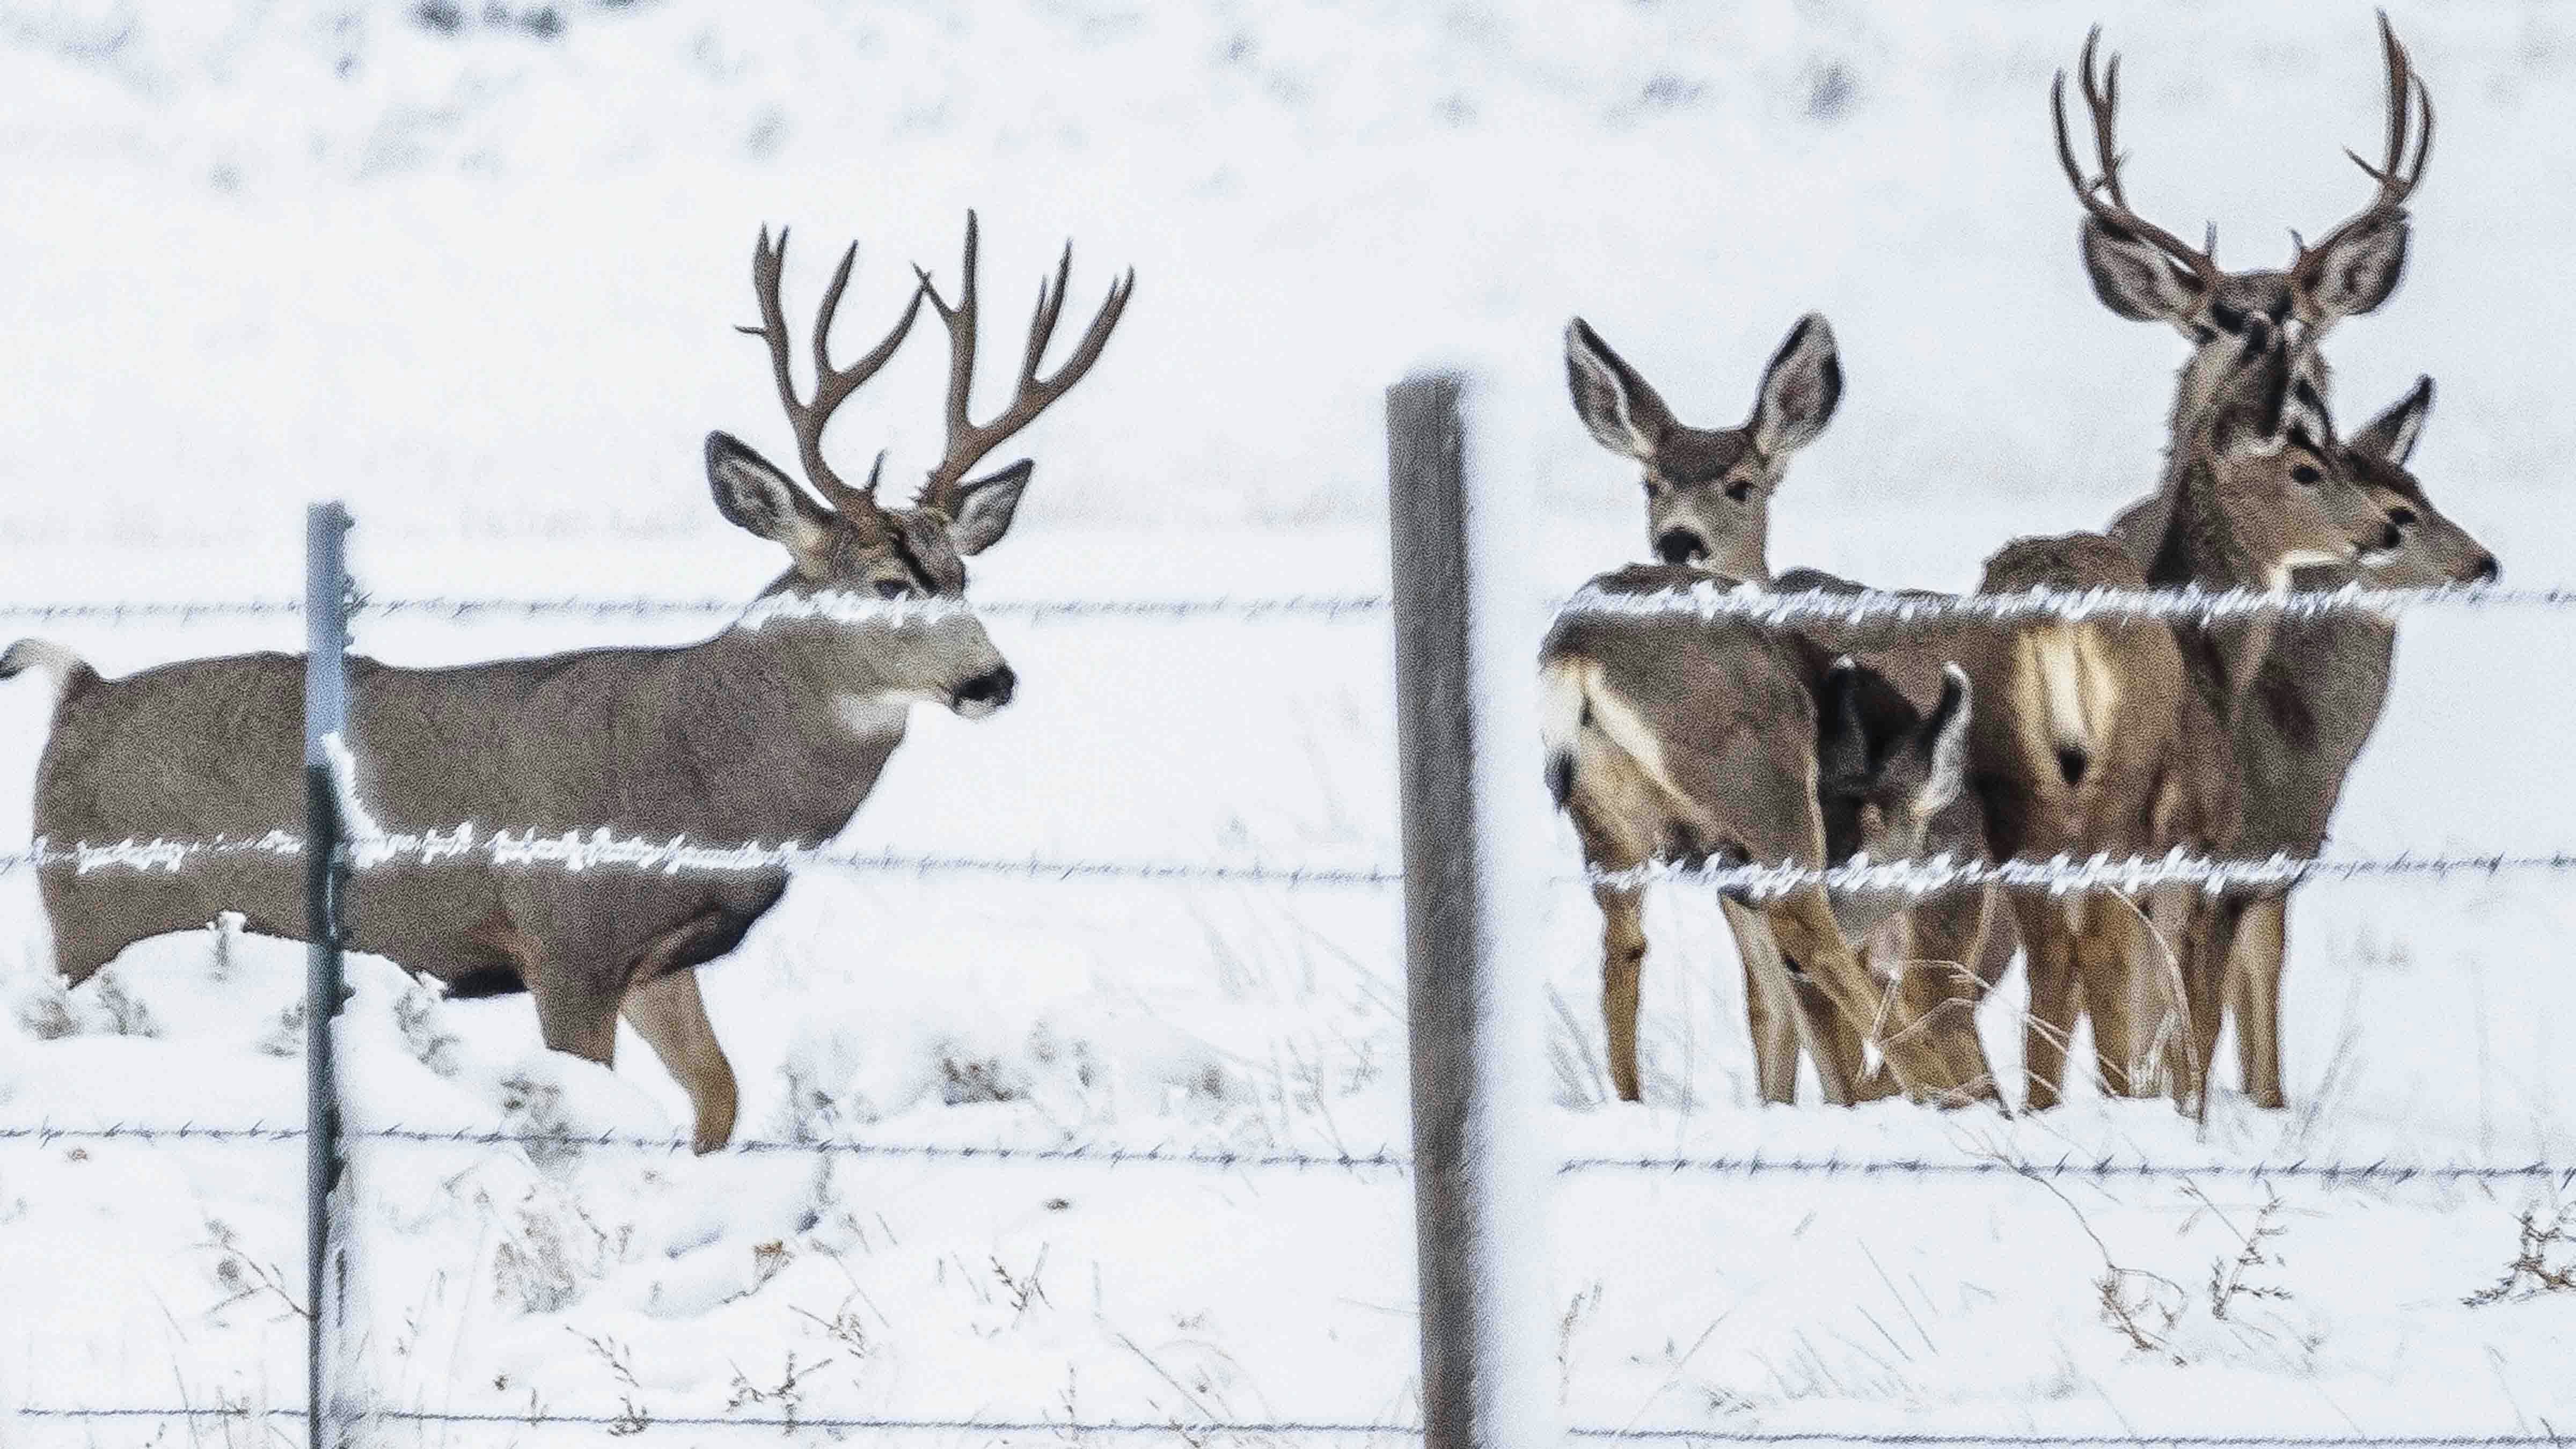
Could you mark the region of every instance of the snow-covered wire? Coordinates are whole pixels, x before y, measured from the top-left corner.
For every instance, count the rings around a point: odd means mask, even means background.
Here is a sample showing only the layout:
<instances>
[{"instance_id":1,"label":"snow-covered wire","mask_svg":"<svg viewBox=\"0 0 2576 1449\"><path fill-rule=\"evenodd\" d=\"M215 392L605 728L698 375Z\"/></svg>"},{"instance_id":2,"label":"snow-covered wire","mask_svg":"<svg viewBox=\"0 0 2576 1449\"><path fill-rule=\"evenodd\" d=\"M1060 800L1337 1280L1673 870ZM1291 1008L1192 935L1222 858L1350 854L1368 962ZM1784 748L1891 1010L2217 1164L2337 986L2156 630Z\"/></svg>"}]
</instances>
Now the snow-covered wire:
<instances>
[{"instance_id":1,"label":"snow-covered wire","mask_svg":"<svg viewBox=\"0 0 2576 1449\"><path fill-rule=\"evenodd\" d=\"M2061 855L2045 859L1985 860L1944 855L1881 862L1860 855L1832 868L1769 863L1697 865L1660 861L1622 871L1586 871L1583 881L1616 889L1633 889L1657 882L1675 883L1756 900L1769 900L1813 885L1850 895L1892 895L1915 899L1996 885L2059 895L2106 891L2133 892L2164 885L2186 885L2211 893L2280 889L2311 880L2478 875L2576 869L2576 854L2563 852L2301 858L2279 853L2260 859L2221 859L2177 849L2161 856Z\"/></svg>"},{"instance_id":2,"label":"snow-covered wire","mask_svg":"<svg viewBox=\"0 0 2576 1449\"><path fill-rule=\"evenodd\" d=\"M2428 608L2564 608L2576 605L2576 589L2449 585L2416 589L2376 589L2354 584L2322 591L2207 590L2196 585L2140 591L2047 589L2005 594L1941 595L1874 590L1775 592L1712 581L1684 589L1624 595L1585 588L1560 606L1564 614L1606 616L1681 614L1769 623L1906 624L1968 619L2010 623L2037 619L2211 621L2252 617L2310 618L2347 612L2387 616ZM978 617L1030 620L1362 619L1387 613L1384 595L1291 595L1268 597L926 601L844 596L818 607L794 604L796 615L871 622L969 611ZM768 604L770 617L789 612L770 602L718 597L584 596L361 596L354 611L368 617L408 617L460 623L544 619L630 620L663 617L742 618ZM167 623L301 616L301 600L275 599L0 603L0 619L34 622Z\"/></svg>"},{"instance_id":3,"label":"snow-covered wire","mask_svg":"<svg viewBox=\"0 0 2576 1449\"><path fill-rule=\"evenodd\" d=\"M1033 621L1215 619L1245 621L1310 618L1331 621L1382 616L1389 606L1383 595L1299 595L1152 599L1035 599L962 602L886 601L850 596L833 612L875 621L903 609L913 618L936 612L970 612L980 618ZM664 598L633 596L476 597L472 596L360 596L353 612L371 618L417 618L456 623L549 619L630 620L671 617L724 619L747 615L757 604L737 597ZM0 602L0 619L44 623L187 623L302 616L302 600L279 598L193 601Z\"/></svg>"},{"instance_id":4,"label":"snow-covered wire","mask_svg":"<svg viewBox=\"0 0 2576 1449\"><path fill-rule=\"evenodd\" d=\"M1400 868L1067 857L917 853L786 842L699 842L684 836L623 836L605 827L555 831L528 827L487 830L472 821L415 831L386 831L344 802L344 814L369 828L353 831L353 862L361 872L393 865L428 866L468 859L503 868L723 877L809 869L859 874L962 875L1053 881L1105 879L1299 887L1392 887L1403 882ZM1628 890L1665 882L1763 901L1816 884L1838 893L1922 897L1991 886L2065 894L2184 885L2211 892L2277 889L2312 880L2497 874L2576 869L2576 852L2302 858L2279 854L2260 859L2217 859L2178 849L2161 856L2067 856L1994 862L1948 855L1877 862L1862 856L1831 868L1772 863L1700 865L1661 861L1622 871L1593 871L1558 879ZM0 854L0 875L31 869L182 871L208 859L301 856L303 838L280 829L256 837L142 838L61 848L41 839L26 851Z\"/></svg>"},{"instance_id":5,"label":"snow-covered wire","mask_svg":"<svg viewBox=\"0 0 2576 1449\"><path fill-rule=\"evenodd\" d=\"M1680 615L1709 620L1736 619L1765 624L1910 625L1957 621L2009 623L2037 620L2208 623L2258 617L2300 619L2355 613L2387 617L2424 608L2576 607L2576 589L2511 589L2487 585L2397 589L2368 588L2356 583L2329 590L2209 590L2198 585L2142 590L2034 588L2016 593L1952 595L1875 590L1778 592L1712 580L1687 587L1626 594L1587 587L1561 606L1560 617L1648 617Z\"/></svg>"},{"instance_id":6,"label":"snow-covered wire","mask_svg":"<svg viewBox=\"0 0 2576 1449\"><path fill-rule=\"evenodd\" d=\"M1301 887L1386 887L1401 884L1401 871L1383 868L1107 859L1036 855L1023 857L914 853L786 842L698 842L685 837L622 836L604 827L579 830L498 829L487 832L471 821L419 831L370 830L352 837L353 863L361 873L393 865L432 866L469 858L498 867L689 876L735 876L811 869L859 874L970 875L1038 880L1114 879ZM66 849L41 839L24 852L0 853L0 875L31 869L70 869L80 875L106 870L177 873L206 861L246 857L297 858L305 849L302 837L278 829L256 837L132 838L105 844L79 842Z\"/></svg>"}]
</instances>

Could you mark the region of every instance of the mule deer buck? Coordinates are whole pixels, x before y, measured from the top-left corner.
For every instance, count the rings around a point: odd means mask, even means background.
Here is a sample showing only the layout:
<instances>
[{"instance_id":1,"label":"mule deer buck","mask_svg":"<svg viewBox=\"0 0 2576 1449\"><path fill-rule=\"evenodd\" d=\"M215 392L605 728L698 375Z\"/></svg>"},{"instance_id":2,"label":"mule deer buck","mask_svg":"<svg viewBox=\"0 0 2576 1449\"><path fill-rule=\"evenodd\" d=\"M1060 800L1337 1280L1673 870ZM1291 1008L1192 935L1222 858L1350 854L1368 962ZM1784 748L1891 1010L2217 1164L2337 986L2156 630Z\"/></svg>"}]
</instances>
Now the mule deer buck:
<instances>
[{"instance_id":1,"label":"mule deer buck","mask_svg":"<svg viewBox=\"0 0 2576 1449\"><path fill-rule=\"evenodd\" d=\"M1009 703L1016 678L977 620L962 608L923 620L743 622L687 647L600 649L454 668L410 669L352 660L354 751L362 795L415 821L492 820L548 832L605 824L655 837L824 841L847 825L904 737L910 703L932 701L973 719ZM828 284L812 330L813 393L799 395L780 295L787 236L762 233L752 263L763 338L811 495L747 445L718 431L705 444L714 503L728 521L784 549L790 565L760 596L961 600L964 563L1006 534L1033 467L1026 459L974 479L968 471L1077 384L1094 366L1132 297L1133 273L1118 281L1061 368L1039 375L1070 281L1071 250L1040 291L1013 400L988 423L968 414L978 318L976 222L969 213L961 278L952 303L925 272L890 333L847 368L830 362L829 331L857 254L853 243ZM355 897L353 944L440 979L458 994L532 993L547 1046L608 1065L621 1011L691 1095L699 1152L724 1145L736 1119L736 1081L705 1012L693 968L727 955L788 887L785 872L717 878L518 871L471 859L370 871ZM45 669L57 696L36 790L37 834L58 841L180 836L245 838L292 827L300 814L302 661L270 653L176 663L109 681L60 648L22 640L0 660L0 673ZM296 867L227 856L183 875L43 875L57 967L76 985L137 941L240 911L254 930L295 937L304 919ZM848 485L824 455L826 422L898 349L925 301L950 332L945 453L910 506L879 504L874 469L863 487Z\"/></svg>"},{"instance_id":2,"label":"mule deer buck","mask_svg":"<svg viewBox=\"0 0 2576 1449\"><path fill-rule=\"evenodd\" d=\"M2161 624L2098 619L2009 626L1962 620L1928 629L1830 626L1810 631L1823 646L1845 649L1912 697L1923 697L1940 669L1965 667L1982 705L1969 744L1969 772L1995 858L2155 854L2178 844L2222 852L2236 839L2236 772L2208 676L2222 679L2241 654L2195 655L2193 644L2221 632L2235 651L2260 630L2180 631ZM2209 378L2204 403L2175 441L2177 493L2155 564L2144 568L2099 534L2016 541L1988 561L1981 590L2135 588L2196 582L2213 589L2260 582L2303 562L2350 560L2380 546L2384 521L2305 378L2310 365L2279 331L2260 319ZM2105 1086L2135 1091L2154 1075L2156 1055L2140 1037L2135 1009L2173 984L2145 911L2092 895L2059 899L2024 891L2012 900L2032 987L2025 1051L2029 1105L2050 1107L2062 1093L2064 1048L2080 1008L2090 1008ZM2158 932L2184 946L2200 928L2183 897L2168 892L2150 901Z\"/></svg>"},{"instance_id":3,"label":"mule deer buck","mask_svg":"<svg viewBox=\"0 0 2576 1449\"><path fill-rule=\"evenodd\" d=\"M1565 336L1569 385L1578 415L1603 446L1642 465L1650 545L1669 571L1608 576L1594 587L1633 591L1643 579L1767 581L1767 511L1792 455L1821 433L1839 402L1844 380L1830 325L1813 313L1796 323L1766 367L1751 418L1739 429L1698 429L1681 423L1651 384L1578 317ZM1925 814L1927 800L1888 785L1886 772L1912 779L1901 742L1924 714L1864 674L1838 696L1828 696L1827 656L1791 641L1785 652L1756 648L1741 633L1667 633L1700 668L1723 655L1726 668L1785 691L1794 677L1815 715L1818 782L1829 858L1837 862L1864 848L1877 857L1959 847L1978 832L1971 801L1962 813L1952 788ZM1766 1101L1794 1101L1799 1046L1811 1047L1828 1100L1847 1103L1886 1085L1866 1086L1862 1030L1883 1011L1849 1023L1812 972L1791 970L1768 926L1769 913L1732 898L1722 903L1738 947L1761 1093ZM1609 763L1559 776L1557 788L1597 869L1605 859L1648 858L1670 844L1651 821L1657 809L1676 808L1650 791L1620 799L1618 749ZM1613 1086L1627 1100L1639 1094L1635 1039L1636 990L1645 947L1638 889L1598 887L1595 894L1605 914L1604 1008ZM1953 1036L1918 1032L1944 1061L1917 1076L1926 1090L1973 1092L1983 1061L1962 1062ZM1624 650L1660 631L1606 627L1584 639ZM1559 704L1579 695L1573 665L1561 659L1547 667ZM1584 741L1583 710L1551 723L1558 745ZM1608 746L1606 737L1557 753L1575 768ZM1868 911L1880 934L1897 927L1884 901ZM1831 908L1849 923L1863 907L1838 900ZM1923 709L1944 718L1940 701L1927 698Z\"/></svg>"},{"instance_id":4,"label":"mule deer buck","mask_svg":"<svg viewBox=\"0 0 2576 1449\"><path fill-rule=\"evenodd\" d=\"M2097 297L2120 317L2173 324L2194 347L2175 388L2174 424L2206 404L2209 382L2258 318L2303 331L2309 350L2341 318L2378 309L2400 281L2411 227L2404 205L2420 182L2430 149L2433 115L2428 91L2383 14L2379 25L2387 72L2385 142L2379 165L2352 158L2376 183L2370 202L2312 247L2300 242L2288 270L2221 271L2208 244L2195 249L2131 212L2119 179L2116 141L2117 57L2098 81L2094 60L2099 31L2087 38L2081 84L2093 121L2098 178L2081 171L2067 134L2062 75L2053 99L2060 162L2085 211L2081 250ZM2340 789L2383 707L2394 646L2394 627L2379 617L2346 613L2276 624L2248 676L2234 680L2230 741L2242 772L2243 852L2308 856L2321 849ZM2431 381L2427 379L2343 446L2339 462L2371 495L2381 516L2382 537L2352 565L2303 566L2289 576L2299 589L2492 581L2501 573L2494 556L2436 510L2404 467L2431 401ZM2236 1004L2242 1085L2258 1106L2281 1106L2277 998L2286 940L2286 890L2225 903L2215 933L2233 944L2226 960L2200 965L2203 1006L2193 1023L2203 1064L2216 1043L2219 993L2204 975L2224 970L2224 998ZM2163 487L2123 513L2110 530L2143 564L2154 562L2169 531L2175 476L2170 458ZM2322 395L2327 373L2318 357L2307 381Z\"/></svg>"}]
</instances>

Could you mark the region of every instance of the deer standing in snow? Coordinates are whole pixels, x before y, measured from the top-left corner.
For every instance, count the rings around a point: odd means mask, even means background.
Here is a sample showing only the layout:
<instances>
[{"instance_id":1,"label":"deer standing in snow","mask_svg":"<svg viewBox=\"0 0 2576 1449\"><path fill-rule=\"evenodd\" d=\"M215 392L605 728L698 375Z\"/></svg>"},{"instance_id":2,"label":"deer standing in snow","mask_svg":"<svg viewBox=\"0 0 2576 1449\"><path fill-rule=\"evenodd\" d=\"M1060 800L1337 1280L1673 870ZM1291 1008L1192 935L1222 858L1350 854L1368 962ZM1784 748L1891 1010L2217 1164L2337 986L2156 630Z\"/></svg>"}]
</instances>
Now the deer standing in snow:
<instances>
[{"instance_id":1,"label":"deer standing in snow","mask_svg":"<svg viewBox=\"0 0 2576 1449\"><path fill-rule=\"evenodd\" d=\"M959 601L959 608L855 621L753 615L699 643L673 648L601 648L452 668L409 669L351 660L354 784L377 811L399 822L486 821L550 833L602 825L655 838L823 842L840 831L872 791L920 701L979 718L1010 703L1016 676L963 602L964 562L1006 534L1033 468L1027 459L973 479L967 473L1089 373L1132 297L1133 272L1116 283L1062 368L1039 375L1069 284L1071 249L1039 295L1013 400L988 423L968 414L978 323L976 221L970 212L954 302L925 273L890 333L847 368L830 363L828 332L857 255L854 243L829 282L812 331L813 393L800 396L780 293L787 234L761 235L752 264L763 338L810 493L750 447L722 431L708 435L705 461L716 507L728 521L781 547L789 564L760 598ZM547 1046L608 1065L622 1013L691 1095L701 1153L729 1141L737 1110L736 1080L706 1014L694 969L729 953L789 887L784 870L719 877L521 870L473 857L368 871L354 892L352 944L439 979L457 994L531 993ZM278 653L194 660L108 680L57 646L23 640L0 656L0 677L36 669L51 678L56 704L36 783L36 834L57 843L161 836L254 838L300 819L303 660ZM45 872L41 886L58 968L76 985L137 941L240 911L252 930L298 937L305 919L296 864L229 855L177 874ZM824 456L826 422L898 349L925 301L950 332L945 452L911 505L880 504L875 484L848 485Z\"/></svg>"}]
</instances>

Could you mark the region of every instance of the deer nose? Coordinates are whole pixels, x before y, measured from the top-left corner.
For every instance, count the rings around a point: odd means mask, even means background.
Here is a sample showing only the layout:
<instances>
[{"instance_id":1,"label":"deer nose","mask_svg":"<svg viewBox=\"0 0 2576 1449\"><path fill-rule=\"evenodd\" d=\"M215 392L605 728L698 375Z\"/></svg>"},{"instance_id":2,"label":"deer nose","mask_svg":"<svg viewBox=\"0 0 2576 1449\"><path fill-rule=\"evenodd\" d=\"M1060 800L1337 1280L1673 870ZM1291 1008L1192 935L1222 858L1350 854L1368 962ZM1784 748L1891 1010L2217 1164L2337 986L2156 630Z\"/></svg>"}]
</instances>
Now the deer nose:
<instances>
[{"instance_id":1,"label":"deer nose","mask_svg":"<svg viewBox=\"0 0 2576 1449\"><path fill-rule=\"evenodd\" d=\"M1656 541L1656 552L1665 563L1673 565L1686 565L1708 556L1710 551L1702 539L1694 532L1679 528L1665 531Z\"/></svg>"},{"instance_id":2,"label":"deer nose","mask_svg":"<svg viewBox=\"0 0 2576 1449\"><path fill-rule=\"evenodd\" d=\"M2472 573L2470 581L2477 584L2492 584L2500 578L2501 572L2500 562L2491 554L2482 554Z\"/></svg>"},{"instance_id":3,"label":"deer nose","mask_svg":"<svg viewBox=\"0 0 2576 1449\"><path fill-rule=\"evenodd\" d=\"M1008 704L1015 692L1016 678L1014 671L1006 664L967 681L956 690L956 697L962 703L987 705L998 708Z\"/></svg>"}]
</instances>

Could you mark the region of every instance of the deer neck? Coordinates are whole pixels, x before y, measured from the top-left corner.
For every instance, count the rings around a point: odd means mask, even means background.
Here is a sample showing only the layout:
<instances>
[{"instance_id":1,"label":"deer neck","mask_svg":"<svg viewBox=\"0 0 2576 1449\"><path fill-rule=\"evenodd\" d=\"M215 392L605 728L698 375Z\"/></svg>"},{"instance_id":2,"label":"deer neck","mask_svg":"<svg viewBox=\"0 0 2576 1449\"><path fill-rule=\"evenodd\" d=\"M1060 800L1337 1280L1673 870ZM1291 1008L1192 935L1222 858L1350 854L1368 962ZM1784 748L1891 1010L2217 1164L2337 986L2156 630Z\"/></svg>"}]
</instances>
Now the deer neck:
<instances>
[{"instance_id":1,"label":"deer neck","mask_svg":"<svg viewBox=\"0 0 2576 1449\"><path fill-rule=\"evenodd\" d=\"M864 802L905 733L910 701L857 695L835 687L827 660L809 638L790 630L734 628L673 654L664 667L660 728L666 747L681 756L675 778L695 782L704 812L743 838L826 840L838 833Z\"/></svg>"},{"instance_id":2,"label":"deer neck","mask_svg":"<svg viewBox=\"0 0 2576 1449\"><path fill-rule=\"evenodd\" d=\"M2170 503L2164 532L2147 572L2149 584L2160 589L2196 585L2208 591L2286 588L2289 571L2250 540L2260 531L2229 508L2215 468L2196 450L2176 455L2166 490ZM2274 631L2273 620L2247 617L2211 625L2178 625L2175 634L2193 681L2222 720L2233 722L2236 708L2269 649Z\"/></svg>"}]
</instances>

